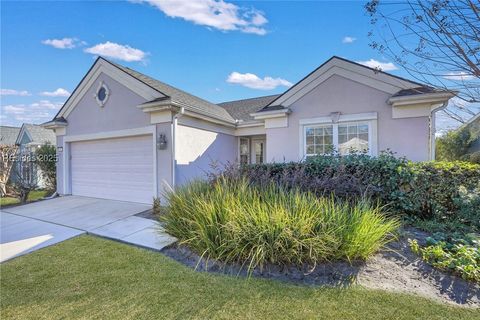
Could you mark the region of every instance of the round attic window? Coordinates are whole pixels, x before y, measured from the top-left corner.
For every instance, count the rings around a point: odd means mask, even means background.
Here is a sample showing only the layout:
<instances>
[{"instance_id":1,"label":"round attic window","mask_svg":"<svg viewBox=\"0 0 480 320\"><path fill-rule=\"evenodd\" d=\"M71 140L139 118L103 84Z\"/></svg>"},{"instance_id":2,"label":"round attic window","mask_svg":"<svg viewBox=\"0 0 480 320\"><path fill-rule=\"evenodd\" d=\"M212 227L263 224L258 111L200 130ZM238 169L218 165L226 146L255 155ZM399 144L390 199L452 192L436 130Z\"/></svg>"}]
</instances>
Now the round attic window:
<instances>
[{"instance_id":1,"label":"round attic window","mask_svg":"<svg viewBox=\"0 0 480 320\"><path fill-rule=\"evenodd\" d=\"M100 83L95 95L95 98L100 107L103 107L107 101L110 93L108 88L105 83L102 82Z\"/></svg>"}]
</instances>

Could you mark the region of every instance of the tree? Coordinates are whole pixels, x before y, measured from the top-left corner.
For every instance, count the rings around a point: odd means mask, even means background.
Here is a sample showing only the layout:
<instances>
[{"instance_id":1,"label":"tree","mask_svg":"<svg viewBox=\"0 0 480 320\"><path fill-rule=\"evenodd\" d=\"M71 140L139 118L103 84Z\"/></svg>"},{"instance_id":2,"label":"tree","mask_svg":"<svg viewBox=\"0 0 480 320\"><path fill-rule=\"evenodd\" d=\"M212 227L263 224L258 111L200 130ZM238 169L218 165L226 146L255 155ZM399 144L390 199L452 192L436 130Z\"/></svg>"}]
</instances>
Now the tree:
<instances>
[{"instance_id":1,"label":"tree","mask_svg":"<svg viewBox=\"0 0 480 320\"><path fill-rule=\"evenodd\" d=\"M12 173L14 176L14 181L12 184L13 189L16 195L19 199L22 204L26 203L30 192L38 188L38 180L37 167L35 159L35 154L30 151L26 151L19 154L12 168Z\"/></svg>"},{"instance_id":2,"label":"tree","mask_svg":"<svg viewBox=\"0 0 480 320\"><path fill-rule=\"evenodd\" d=\"M53 191L56 190L56 165L57 159L56 150L55 146L49 144L45 144L38 148L35 153L37 166L40 170L39 174L40 174L45 184L46 188Z\"/></svg>"},{"instance_id":3,"label":"tree","mask_svg":"<svg viewBox=\"0 0 480 320\"><path fill-rule=\"evenodd\" d=\"M436 156L437 160L444 160L448 161L461 160L465 160L465 156L473 140L470 130L467 128L462 128L450 131L446 133L441 137L437 138L436 145Z\"/></svg>"},{"instance_id":4,"label":"tree","mask_svg":"<svg viewBox=\"0 0 480 320\"><path fill-rule=\"evenodd\" d=\"M470 104L480 102L480 2L469 0L410 0L398 2L381 2L377 0L371 0L364 7L370 16L372 24L376 29L368 33L371 39L370 46L393 60L402 67L415 79L423 83L448 90L458 90L457 100L446 112L452 118L462 122L466 115L473 115L479 111L476 106Z\"/></svg>"},{"instance_id":5,"label":"tree","mask_svg":"<svg viewBox=\"0 0 480 320\"><path fill-rule=\"evenodd\" d=\"M0 147L1 160L0 167L0 193L3 198L7 193L6 186L9 180L11 175L11 171L18 151L18 147L14 145L4 145Z\"/></svg>"}]
</instances>

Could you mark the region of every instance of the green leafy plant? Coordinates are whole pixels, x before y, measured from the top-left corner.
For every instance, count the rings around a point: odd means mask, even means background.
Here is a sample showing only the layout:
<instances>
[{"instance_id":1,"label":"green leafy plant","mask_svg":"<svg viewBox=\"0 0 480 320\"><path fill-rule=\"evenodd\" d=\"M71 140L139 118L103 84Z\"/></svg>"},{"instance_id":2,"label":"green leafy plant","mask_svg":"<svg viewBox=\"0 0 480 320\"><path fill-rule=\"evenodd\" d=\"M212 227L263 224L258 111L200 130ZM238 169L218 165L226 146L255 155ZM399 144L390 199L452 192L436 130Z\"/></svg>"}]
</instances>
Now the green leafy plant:
<instances>
[{"instance_id":1,"label":"green leafy plant","mask_svg":"<svg viewBox=\"0 0 480 320\"><path fill-rule=\"evenodd\" d=\"M40 173L43 180L47 189L52 190L56 190L56 161L57 163L56 146L49 144L44 144L38 148L35 152L36 163L39 169L41 170Z\"/></svg>"},{"instance_id":2,"label":"green leafy plant","mask_svg":"<svg viewBox=\"0 0 480 320\"><path fill-rule=\"evenodd\" d=\"M480 246L479 248L480 239L472 240L471 244L459 243L454 243L443 241L437 241L433 238L427 239L427 244L425 247L421 247L416 240L409 240L412 251L421 256L423 260L442 270L451 271L459 275L466 280L471 280L480 283Z\"/></svg>"},{"instance_id":3,"label":"green leafy plant","mask_svg":"<svg viewBox=\"0 0 480 320\"><path fill-rule=\"evenodd\" d=\"M460 161L450 162L410 162L403 158L398 158L388 151L375 158L364 154L352 154L344 157L336 154L313 157L304 162L296 162L252 165L240 167L230 166L217 176L239 179L245 178L254 185L261 186L267 185L273 181L279 186L289 189L296 189L314 193L319 196L334 194L338 198L349 199L367 196L379 201L384 205L388 205L390 210L394 212L424 219L434 219L456 215L460 207L457 201L462 187L470 191L475 189L480 178L480 165Z\"/></svg>"},{"instance_id":4,"label":"green leafy plant","mask_svg":"<svg viewBox=\"0 0 480 320\"><path fill-rule=\"evenodd\" d=\"M228 263L232 262L246 266L249 273L256 267L261 269L268 264L282 265L313 266L322 261L367 259L390 241L399 225L398 220L385 216L382 207L364 199L353 202L338 201L331 197L317 197L314 193L289 190L271 184L260 187L251 185L246 179L236 179L219 178L213 183L197 181L167 194L169 206L166 214L161 217L166 231L179 239L183 243L201 255Z\"/></svg>"},{"instance_id":5,"label":"green leafy plant","mask_svg":"<svg viewBox=\"0 0 480 320\"><path fill-rule=\"evenodd\" d=\"M467 154L468 149L475 138L471 132L468 128L461 128L461 129L450 131L446 133L440 137L436 139L436 158L439 160L453 161L456 160L463 160L465 155Z\"/></svg>"}]
</instances>

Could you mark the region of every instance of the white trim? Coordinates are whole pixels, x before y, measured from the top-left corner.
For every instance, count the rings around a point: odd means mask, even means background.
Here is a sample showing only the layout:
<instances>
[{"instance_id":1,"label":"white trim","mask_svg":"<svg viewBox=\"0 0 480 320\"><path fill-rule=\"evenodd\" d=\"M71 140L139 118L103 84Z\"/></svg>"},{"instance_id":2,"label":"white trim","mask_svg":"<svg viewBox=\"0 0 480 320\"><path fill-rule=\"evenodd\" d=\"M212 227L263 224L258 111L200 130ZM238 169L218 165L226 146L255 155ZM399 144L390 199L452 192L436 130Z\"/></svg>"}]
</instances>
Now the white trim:
<instances>
[{"instance_id":1,"label":"white trim","mask_svg":"<svg viewBox=\"0 0 480 320\"><path fill-rule=\"evenodd\" d=\"M381 72L375 72L375 71L348 61L333 57L333 58L297 84L287 92L274 101L274 105L282 105L287 107L325 81L333 75L338 75L343 77L360 83L388 93L393 94L402 89L414 88L419 86L418 84L405 80L400 79L391 75Z\"/></svg>"},{"instance_id":2,"label":"white trim","mask_svg":"<svg viewBox=\"0 0 480 320\"><path fill-rule=\"evenodd\" d=\"M341 114L339 117L338 122L360 121L365 120L375 120L379 117L378 116L377 112L366 112L368 113L346 114ZM329 123L333 123L332 117L330 116L325 116L321 117L304 119L300 119L299 122L300 125L315 124Z\"/></svg>"},{"instance_id":3,"label":"white trim","mask_svg":"<svg viewBox=\"0 0 480 320\"><path fill-rule=\"evenodd\" d=\"M430 93L418 94L407 96L401 96L393 97L389 98L387 102L393 106L393 107L397 107L407 105L419 104L430 103L434 104L443 103L447 101L451 98L455 96L455 94L451 92L438 92L436 93Z\"/></svg>"},{"instance_id":4,"label":"white trim","mask_svg":"<svg viewBox=\"0 0 480 320\"><path fill-rule=\"evenodd\" d=\"M291 110L286 108L286 109L273 110L269 111L265 111L261 112L251 113L250 116L254 117L255 120L267 119L270 118L283 117L291 113Z\"/></svg>"},{"instance_id":5,"label":"white trim","mask_svg":"<svg viewBox=\"0 0 480 320\"><path fill-rule=\"evenodd\" d=\"M266 161L266 138L264 137L252 137L250 143L251 143L250 154L250 163L252 164L256 164L255 144L257 142L262 142L263 144L263 156L262 163L265 163Z\"/></svg>"},{"instance_id":6,"label":"white trim","mask_svg":"<svg viewBox=\"0 0 480 320\"><path fill-rule=\"evenodd\" d=\"M61 136L66 135L66 128L64 127L58 127L54 129L53 129L55 133L56 136Z\"/></svg>"},{"instance_id":7,"label":"white trim","mask_svg":"<svg viewBox=\"0 0 480 320\"><path fill-rule=\"evenodd\" d=\"M338 150L338 126L351 123L364 123L368 125L368 154L372 156L378 156L378 143L377 116L376 112L371 112L373 113L353 114L341 116L338 122L334 123L330 117L323 117L311 119L305 119L299 120L299 159L304 160L307 155L306 150L306 129L309 128L318 126L319 127L327 125L331 125L333 130L332 135L332 143L335 150Z\"/></svg>"},{"instance_id":8,"label":"white trim","mask_svg":"<svg viewBox=\"0 0 480 320\"><path fill-rule=\"evenodd\" d=\"M158 190L159 192L158 185L158 173L157 175L158 170L157 165L158 167L158 161L157 156L158 158L157 141L157 129L156 125L152 125L152 134L153 154L152 156L153 160L153 173L154 177L153 184L153 189L154 197L158 197Z\"/></svg>"},{"instance_id":9,"label":"white trim","mask_svg":"<svg viewBox=\"0 0 480 320\"><path fill-rule=\"evenodd\" d=\"M153 195L158 197L158 187L157 164L156 135L156 125L151 126L105 132L69 136L65 136L63 140L63 186L64 194L71 194L71 165L70 148L72 142L76 142L96 140L137 136L146 135L152 135L153 145L153 157L154 161L153 172L154 176L153 185Z\"/></svg>"},{"instance_id":10,"label":"white trim","mask_svg":"<svg viewBox=\"0 0 480 320\"><path fill-rule=\"evenodd\" d=\"M264 122L262 121L248 122L244 122L240 121L237 125L236 127L237 129L241 128L256 127L262 127L264 126Z\"/></svg>"},{"instance_id":11,"label":"white trim","mask_svg":"<svg viewBox=\"0 0 480 320\"><path fill-rule=\"evenodd\" d=\"M238 163L241 164L241 148L240 150L241 143L241 139L244 139L248 141L248 154L247 152L249 159L248 164L250 164L251 160L251 141L250 137L238 137Z\"/></svg>"},{"instance_id":12,"label":"white trim","mask_svg":"<svg viewBox=\"0 0 480 320\"><path fill-rule=\"evenodd\" d=\"M67 118L68 116L91 87L102 73L108 76L114 80L125 86L148 101L163 97L164 95L143 83L137 79L118 68L112 65L108 62L100 58L92 67L90 71L81 82L75 91L73 95L69 98L59 114L58 113L57 118L62 117Z\"/></svg>"},{"instance_id":13,"label":"white trim","mask_svg":"<svg viewBox=\"0 0 480 320\"><path fill-rule=\"evenodd\" d=\"M129 129L112 131L87 134L76 135L66 136L64 139L65 142L71 142L80 141L95 140L115 138L122 137L134 136L150 134L154 134L154 125L149 126Z\"/></svg>"},{"instance_id":14,"label":"white trim","mask_svg":"<svg viewBox=\"0 0 480 320\"><path fill-rule=\"evenodd\" d=\"M110 91L108 87L104 81L100 81L96 91L94 95L94 97L97 103L100 107L104 107L109 98L110 94ZM105 98L104 100L100 100L98 96L99 91L102 89L103 87L105 90Z\"/></svg>"}]
</instances>

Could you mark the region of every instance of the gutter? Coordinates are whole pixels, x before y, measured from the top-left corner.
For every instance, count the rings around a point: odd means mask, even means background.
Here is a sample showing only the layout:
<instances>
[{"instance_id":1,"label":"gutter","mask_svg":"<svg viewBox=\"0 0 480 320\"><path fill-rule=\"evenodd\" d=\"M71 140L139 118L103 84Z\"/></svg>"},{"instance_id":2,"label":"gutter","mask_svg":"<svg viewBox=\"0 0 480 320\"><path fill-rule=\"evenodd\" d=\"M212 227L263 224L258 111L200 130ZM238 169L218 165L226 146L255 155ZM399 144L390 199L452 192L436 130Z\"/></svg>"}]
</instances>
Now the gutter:
<instances>
[{"instance_id":1,"label":"gutter","mask_svg":"<svg viewBox=\"0 0 480 320\"><path fill-rule=\"evenodd\" d=\"M435 116L436 112L445 109L448 105L448 100L445 102L440 106L432 109L429 117L430 123L430 130L429 157L431 161L435 160L435 143L436 123Z\"/></svg>"},{"instance_id":2,"label":"gutter","mask_svg":"<svg viewBox=\"0 0 480 320\"><path fill-rule=\"evenodd\" d=\"M179 118L185 114L185 108L181 107L178 113L176 113L173 117L172 121L171 126L172 154L171 170L172 172L172 188L175 188L176 182L176 129L178 121Z\"/></svg>"}]
</instances>

